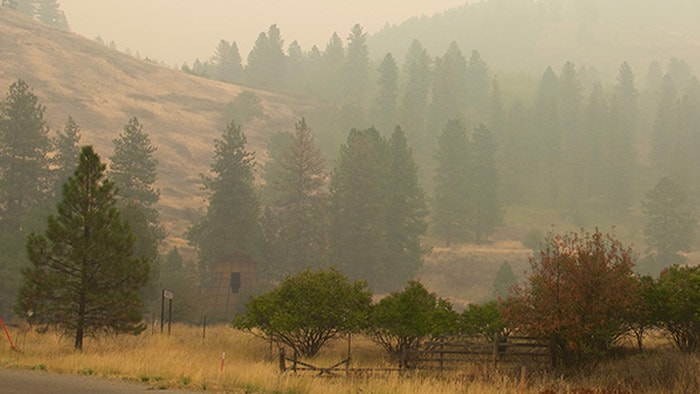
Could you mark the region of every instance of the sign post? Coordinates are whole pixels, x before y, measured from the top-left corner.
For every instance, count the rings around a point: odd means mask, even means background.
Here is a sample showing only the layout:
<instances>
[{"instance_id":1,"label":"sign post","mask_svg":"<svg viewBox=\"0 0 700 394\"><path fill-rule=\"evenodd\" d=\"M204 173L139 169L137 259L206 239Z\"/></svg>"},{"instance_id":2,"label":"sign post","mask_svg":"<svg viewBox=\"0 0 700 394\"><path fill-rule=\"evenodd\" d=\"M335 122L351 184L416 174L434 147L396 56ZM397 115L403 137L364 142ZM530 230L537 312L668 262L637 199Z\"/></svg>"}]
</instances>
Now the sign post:
<instances>
[{"instance_id":1,"label":"sign post","mask_svg":"<svg viewBox=\"0 0 700 394\"><path fill-rule=\"evenodd\" d=\"M171 331L172 313L173 293L165 289L162 290L161 311L161 323L160 321L161 334L163 333L164 325L165 304L165 300L168 299L169 303L169 307L168 308L169 312L168 323L168 337Z\"/></svg>"}]
</instances>

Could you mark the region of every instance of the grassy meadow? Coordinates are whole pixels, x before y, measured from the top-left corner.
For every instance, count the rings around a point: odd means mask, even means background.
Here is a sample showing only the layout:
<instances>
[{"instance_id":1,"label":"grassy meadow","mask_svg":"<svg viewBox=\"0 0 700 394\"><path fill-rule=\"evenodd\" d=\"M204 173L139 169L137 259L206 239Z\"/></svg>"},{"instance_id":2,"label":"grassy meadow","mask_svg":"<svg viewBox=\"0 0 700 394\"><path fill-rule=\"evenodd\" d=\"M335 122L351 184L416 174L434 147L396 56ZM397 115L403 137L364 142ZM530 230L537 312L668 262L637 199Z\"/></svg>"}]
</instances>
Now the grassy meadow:
<instances>
[{"instance_id":1,"label":"grassy meadow","mask_svg":"<svg viewBox=\"0 0 700 394\"><path fill-rule=\"evenodd\" d=\"M148 330L139 336L121 335L87 339L83 352L73 351L71 339L51 332L43 334L19 327L8 327L19 353L12 351L4 338L0 347L0 368L13 368L43 370L54 373L79 374L141 382L154 389L175 388L198 391L242 393L487 393L586 393L695 393L700 391L700 357L682 354L670 348L663 339L650 340L651 350L639 354L628 348L621 349L627 355L616 360L606 360L584 377L563 378L546 373L527 373L524 381L518 368L495 369L488 365L465 366L450 372L416 372L400 375L396 372L375 372L354 376L318 377L314 372L280 373L274 347L272 357L270 343L223 325L207 327L205 340L201 327L174 325L170 337ZM365 338L354 336L352 343L352 368L394 367L377 346ZM315 365L327 367L345 358L347 349L346 340L338 340L325 347L321 354L312 360L304 360Z\"/></svg>"}]
</instances>

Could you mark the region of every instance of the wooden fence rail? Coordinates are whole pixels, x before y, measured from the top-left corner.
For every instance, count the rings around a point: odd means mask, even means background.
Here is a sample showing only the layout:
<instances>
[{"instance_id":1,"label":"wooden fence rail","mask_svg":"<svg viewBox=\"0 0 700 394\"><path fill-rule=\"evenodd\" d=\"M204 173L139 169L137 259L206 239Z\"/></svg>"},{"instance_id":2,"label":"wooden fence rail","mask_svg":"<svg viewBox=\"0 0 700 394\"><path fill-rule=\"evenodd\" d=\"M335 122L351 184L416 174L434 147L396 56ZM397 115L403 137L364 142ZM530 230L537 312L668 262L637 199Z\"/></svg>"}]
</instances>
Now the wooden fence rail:
<instances>
[{"instance_id":1,"label":"wooden fence rail","mask_svg":"<svg viewBox=\"0 0 700 394\"><path fill-rule=\"evenodd\" d=\"M495 366L501 363L531 363L546 364L546 368L551 366L551 349L549 341L545 338L514 336L501 336L497 335L489 340L483 337L448 338L424 343L417 351L417 357L413 360L421 367L447 369L449 365L469 363L478 363L491 362Z\"/></svg>"},{"instance_id":2,"label":"wooden fence rail","mask_svg":"<svg viewBox=\"0 0 700 394\"><path fill-rule=\"evenodd\" d=\"M383 372L401 372L409 370L446 370L455 369L464 364L491 364L495 367L505 363L523 366L527 364L531 365L535 364L544 369L551 368L551 347L549 341L544 338L513 336L495 336L494 338L474 337L447 338L425 342L411 354L403 356L411 359L410 368L407 363L402 361L399 368L351 368L351 350L349 337L346 358L328 367L321 367L300 360L295 353L293 357L286 357L284 346L279 348L279 368L281 373L304 371L316 372L320 375L337 375L343 372L347 377L351 374ZM288 367L287 362L292 363Z\"/></svg>"}]
</instances>

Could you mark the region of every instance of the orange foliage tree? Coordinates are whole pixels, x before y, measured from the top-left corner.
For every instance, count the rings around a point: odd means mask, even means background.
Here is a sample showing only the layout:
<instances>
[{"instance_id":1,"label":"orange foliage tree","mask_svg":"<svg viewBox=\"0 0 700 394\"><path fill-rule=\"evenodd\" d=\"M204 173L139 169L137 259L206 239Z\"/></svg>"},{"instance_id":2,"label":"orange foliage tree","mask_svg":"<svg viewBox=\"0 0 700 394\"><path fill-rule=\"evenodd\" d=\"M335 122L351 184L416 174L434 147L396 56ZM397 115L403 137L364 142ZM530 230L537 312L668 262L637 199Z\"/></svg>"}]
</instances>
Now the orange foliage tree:
<instances>
[{"instance_id":1,"label":"orange foliage tree","mask_svg":"<svg viewBox=\"0 0 700 394\"><path fill-rule=\"evenodd\" d=\"M628 311L637 301L637 281L633 273L632 251L611 235L602 233L597 229L592 233L585 232L554 235L550 233L538 254L530 258L532 271L525 286L515 288L512 294L504 303L504 319L509 328L516 332L550 338L552 342L553 362L560 367L577 367L595 360L608 351L616 339L625 332L624 318Z\"/></svg>"}]
</instances>

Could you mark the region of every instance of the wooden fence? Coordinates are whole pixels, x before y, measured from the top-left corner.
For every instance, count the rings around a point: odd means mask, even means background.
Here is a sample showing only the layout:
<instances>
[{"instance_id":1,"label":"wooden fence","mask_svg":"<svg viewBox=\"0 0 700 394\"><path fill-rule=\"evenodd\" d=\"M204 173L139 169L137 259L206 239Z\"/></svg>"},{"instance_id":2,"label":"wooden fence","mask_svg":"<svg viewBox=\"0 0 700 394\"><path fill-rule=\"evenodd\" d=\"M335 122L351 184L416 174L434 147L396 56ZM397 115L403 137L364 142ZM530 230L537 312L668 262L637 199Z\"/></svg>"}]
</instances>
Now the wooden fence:
<instances>
[{"instance_id":1,"label":"wooden fence","mask_svg":"<svg viewBox=\"0 0 700 394\"><path fill-rule=\"evenodd\" d=\"M351 375L381 372L401 372L411 370L452 370L461 368L466 364L475 364L492 365L496 367L507 364L516 367L523 367L527 365L529 369L549 369L551 365L551 349L549 341L543 338L516 336L509 336L505 337L497 335L493 338L488 338L481 336L446 338L424 342L420 347L407 355L403 355L398 368L352 368L351 343L349 338L346 358L332 365L325 367L318 366L300 360L295 353L292 357L287 357L284 346L279 348L279 368L282 373L290 371L294 373L306 371L314 372L319 375L336 375L340 374Z\"/></svg>"},{"instance_id":2,"label":"wooden fence","mask_svg":"<svg viewBox=\"0 0 700 394\"><path fill-rule=\"evenodd\" d=\"M494 367L504 364L525 365L536 366L542 369L551 368L551 350L549 341L543 338L518 336L509 336L505 337L497 335L493 338L488 338L476 336L453 338L448 338L426 342L418 349L414 359L417 368L426 369L437 369L442 370L455 368L462 364L491 363Z\"/></svg>"}]
</instances>

